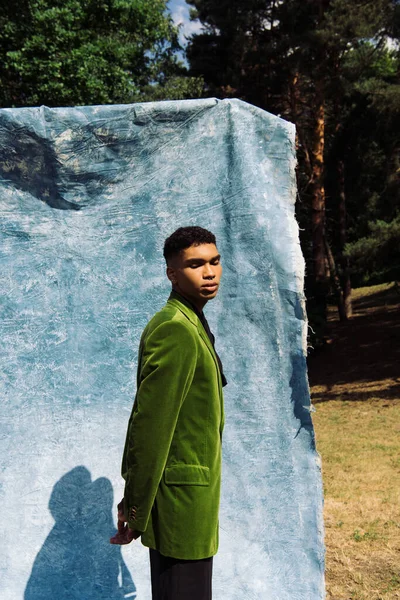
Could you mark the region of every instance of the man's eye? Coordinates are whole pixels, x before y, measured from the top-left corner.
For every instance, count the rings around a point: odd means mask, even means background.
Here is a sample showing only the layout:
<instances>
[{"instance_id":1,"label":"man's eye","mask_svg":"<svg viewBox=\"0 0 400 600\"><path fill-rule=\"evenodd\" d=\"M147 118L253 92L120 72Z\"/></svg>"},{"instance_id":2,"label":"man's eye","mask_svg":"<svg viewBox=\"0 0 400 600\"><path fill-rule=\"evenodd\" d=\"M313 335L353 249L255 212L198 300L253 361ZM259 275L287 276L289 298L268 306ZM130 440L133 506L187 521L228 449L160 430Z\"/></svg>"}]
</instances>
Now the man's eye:
<instances>
[{"instance_id":1,"label":"man's eye","mask_svg":"<svg viewBox=\"0 0 400 600\"><path fill-rule=\"evenodd\" d=\"M190 268L196 268L202 265L198 264L192 264L191 263ZM216 265L220 263L220 261L218 258L217 260L212 262L213 265Z\"/></svg>"}]
</instances>

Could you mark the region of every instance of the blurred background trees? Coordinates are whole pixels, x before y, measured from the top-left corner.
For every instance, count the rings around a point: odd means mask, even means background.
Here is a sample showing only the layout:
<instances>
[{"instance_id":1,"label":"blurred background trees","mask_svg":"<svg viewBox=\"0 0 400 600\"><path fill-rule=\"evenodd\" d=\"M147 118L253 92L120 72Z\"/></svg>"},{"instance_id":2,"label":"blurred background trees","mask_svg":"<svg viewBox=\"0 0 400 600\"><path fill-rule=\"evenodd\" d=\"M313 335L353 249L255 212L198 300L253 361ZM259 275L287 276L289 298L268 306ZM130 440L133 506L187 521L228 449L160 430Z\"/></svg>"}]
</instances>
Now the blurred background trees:
<instances>
[{"instance_id":1,"label":"blurred background trees","mask_svg":"<svg viewBox=\"0 0 400 600\"><path fill-rule=\"evenodd\" d=\"M187 0L193 20L200 21L203 30L191 36L185 49L187 65L179 57L178 27L174 25L166 0L20 0L0 6L0 104L4 107L41 105L56 106L117 103L216 96L240 98L294 123L297 131L298 179L297 219L301 230L301 243L306 262L306 292L313 347L324 342L327 302L335 300L342 321L352 316L351 287L399 279L400 81L400 5L398 0Z\"/></svg>"},{"instance_id":2,"label":"blurred background trees","mask_svg":"<svg viewBox=\"0 0 400 600\"><path fill-rule=\"evenodd\" d=\"M188 79L187 70L177 56L178 44L178 29L167 12L165 0L18 0L13 3L2 3L0 9L0 76L1 80L0 101L2 107L42 105L55 106L118 103L127 103L149 98L153 93L157 99L163 95L157 88L167 86L164 95L174 93L180 97L197 95L202 89L195 80Z\"/></svg>"}]
</instances>

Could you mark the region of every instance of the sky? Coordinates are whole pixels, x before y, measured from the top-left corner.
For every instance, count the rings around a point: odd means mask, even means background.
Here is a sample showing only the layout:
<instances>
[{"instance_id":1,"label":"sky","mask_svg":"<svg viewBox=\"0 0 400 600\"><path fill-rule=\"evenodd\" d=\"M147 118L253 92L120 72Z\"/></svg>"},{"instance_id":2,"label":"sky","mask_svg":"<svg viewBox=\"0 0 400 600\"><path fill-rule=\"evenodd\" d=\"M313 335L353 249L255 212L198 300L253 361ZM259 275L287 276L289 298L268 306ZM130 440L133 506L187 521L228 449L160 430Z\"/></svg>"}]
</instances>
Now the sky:
<instances>
[{"instance_id":1,"label":"sky","mask_svg":"<svg viewBox=\"0 0 400 600\"><path fill-rule=\"evenodd\" d=\"M200 31L202 27L201 23L198 21L191 22L189 19L189 10L190 8L188 4L186 4L185 0L169 0L167 6L171 13L173 20L175 24L182 24L180 31L180 35L179 39L182 46L186 46L187 41L184 37Z\"/></svg>"}]
</instances>

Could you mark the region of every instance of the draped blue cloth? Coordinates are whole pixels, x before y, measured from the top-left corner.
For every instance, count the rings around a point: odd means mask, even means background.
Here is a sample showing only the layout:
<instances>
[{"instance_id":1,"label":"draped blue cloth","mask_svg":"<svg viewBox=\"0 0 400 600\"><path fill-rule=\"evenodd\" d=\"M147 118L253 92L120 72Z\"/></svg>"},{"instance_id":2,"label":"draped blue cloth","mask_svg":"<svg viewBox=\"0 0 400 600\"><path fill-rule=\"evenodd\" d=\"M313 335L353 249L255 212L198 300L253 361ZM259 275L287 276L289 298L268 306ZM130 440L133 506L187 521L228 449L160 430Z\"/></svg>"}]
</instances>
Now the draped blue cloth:
<instances>
[{"instance_id":1,"label":"draped blue cloth","mask_svg":"<svg viewBox=\"0 0 400 600\"><path fill-rule=\"evenodd\" d=\"M214 559L213 596L217 600L315 600L324 598L321 464L315 447L306 364L307 323L303 289L304 267L294 209L296 195L294 125L241 101L208 99L123 105L56 108L41 107L0 110L0 244L2 377L1 384L2 538L0 568L0 597L4 600L107 600L125 597L150 600L148 550L138 541L122 549L107 543L115 528L116 505L124 493L119 471L127 423L135 395L138 342L145 324L165 304L171 288L162 254L164 240L179 226L199 225L215 233L223 269L219 294L204 307L229 384L224 389L225 409L219 550Z\"/></svg>"}]
</instances>

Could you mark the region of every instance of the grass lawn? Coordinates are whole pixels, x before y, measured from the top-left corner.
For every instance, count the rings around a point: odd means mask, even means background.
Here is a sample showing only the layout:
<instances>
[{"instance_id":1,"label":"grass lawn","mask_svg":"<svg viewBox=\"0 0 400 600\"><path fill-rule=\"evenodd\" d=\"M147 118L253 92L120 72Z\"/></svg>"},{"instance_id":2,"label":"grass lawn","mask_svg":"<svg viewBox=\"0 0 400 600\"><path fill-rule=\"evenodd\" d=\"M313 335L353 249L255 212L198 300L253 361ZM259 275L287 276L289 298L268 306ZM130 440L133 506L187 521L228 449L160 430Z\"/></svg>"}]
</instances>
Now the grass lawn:
<instances>
[{"instance_id":1,"label":"grass lawn","mask_svg":"<svg viewBox=\"0 0 400 600\"><path fill-rule=\"evenodd\" d=\"M326 572L327 600L392 600L400 598L400 313L400 296L393 284L354 289L354 317L347 323L339 323L335 308L331 306L329 320L329 340L325 349L309 358L308 365L312 402L316 409L313 418L318 449L322 459L325 500L324 514L325 518Z\"/></svg>"}]
</instances>

